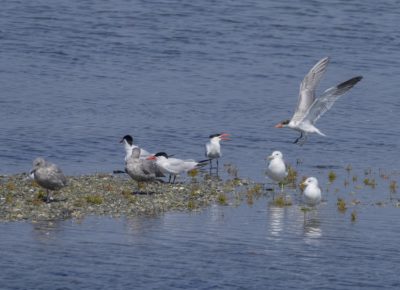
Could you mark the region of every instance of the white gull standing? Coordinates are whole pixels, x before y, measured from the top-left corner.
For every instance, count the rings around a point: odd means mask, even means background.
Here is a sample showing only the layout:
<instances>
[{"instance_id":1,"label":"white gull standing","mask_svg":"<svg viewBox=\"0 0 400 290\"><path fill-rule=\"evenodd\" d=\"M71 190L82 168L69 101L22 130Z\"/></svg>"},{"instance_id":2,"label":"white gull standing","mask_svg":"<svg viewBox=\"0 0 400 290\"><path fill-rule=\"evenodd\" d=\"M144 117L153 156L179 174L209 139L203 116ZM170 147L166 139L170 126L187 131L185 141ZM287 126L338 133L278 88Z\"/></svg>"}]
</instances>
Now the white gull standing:
<instances>
[{"instance_id":1,"label":"white gull standing","mask_svg":"<svg viewBox=\"0 0 400 290\"><path fill-rule=\"evenodd\" d=\"M283 192L283 186L284 188L283 182L286 177L287 177L288 173L286 165L283 159L283 154L279 151L273 151L271 155L266 158L269 160L267 167L266 173L269 178L276 182L281 183L281 192Z\"/></svg>"},{"instance_id":2,"label":"white gull standing","mask_svg":"<svg viewBox=\"0 0 400 290\"><path fill-rule=\"evenodd\" d=\"M309 177L302 183L306 186L303 192L305 199L305 203L309 206L314 206L318 205L321 201L321 190L319 186L317 178L313 177Z\"/></svg>"}]
</instances>

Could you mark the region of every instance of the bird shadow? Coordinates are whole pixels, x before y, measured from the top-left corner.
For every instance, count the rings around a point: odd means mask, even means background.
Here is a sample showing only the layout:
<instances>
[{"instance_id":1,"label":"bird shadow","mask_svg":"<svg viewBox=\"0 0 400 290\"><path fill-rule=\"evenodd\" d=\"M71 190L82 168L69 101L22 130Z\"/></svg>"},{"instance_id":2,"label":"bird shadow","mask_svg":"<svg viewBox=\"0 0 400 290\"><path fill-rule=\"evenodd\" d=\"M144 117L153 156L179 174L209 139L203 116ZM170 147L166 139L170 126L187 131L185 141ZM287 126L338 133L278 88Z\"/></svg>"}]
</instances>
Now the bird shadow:
<instances>
[{"instance_id":1,"label":"bird shadow","mask_svg":"<svg viewBox=\"0 0 400 290\"><path fill-rule=\"evenodd\" d=\"M45 196L41 198L41 202L42 201L46 203L51 203L64 202L68 200L67 198L55 198L51 197L48 199L47 200L46 196Z\"/></svg>"},{"instance_id":2,"label":"bird shadow","mask_svg":"<svg viewBox=\"0 0 400 290\"><path fill-rule=\"evenodd\" d=\"M150 191L134 191L133 190L132 195L153 195L160 194L160 192Z\"/></svg>"}]
</instances>

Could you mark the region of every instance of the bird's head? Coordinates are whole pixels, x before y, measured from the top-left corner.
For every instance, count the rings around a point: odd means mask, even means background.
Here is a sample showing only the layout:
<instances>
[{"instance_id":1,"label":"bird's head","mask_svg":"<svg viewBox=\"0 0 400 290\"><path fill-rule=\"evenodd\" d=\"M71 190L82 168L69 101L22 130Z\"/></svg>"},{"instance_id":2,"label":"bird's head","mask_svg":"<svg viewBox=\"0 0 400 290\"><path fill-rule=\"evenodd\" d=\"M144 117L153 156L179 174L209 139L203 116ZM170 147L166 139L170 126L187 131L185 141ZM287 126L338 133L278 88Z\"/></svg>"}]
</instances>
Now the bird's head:
<instances>
[{"instance_id":1,"label":"bird's head","mask_svg":"<svg viewBox=\"0 0 400 290\"><path fill-rule=\"evenodd\" d=\"M46 161L41 157L36 158L33 162L33 168L36 169L40 168L40 167L44 166Z\"/></svg>"},{"instance_id":2,"label":"bird's head","mask_svg":"<svg viewBox=\"0 0 400 290\"><path fill-rule=\"evenodd\" d=\"M148 160L157 160L157 158L164 158L168 159L169 155L168 157L167 153L163 152L159 152L146 158Z\"/></svg>"},{"instance_id":3,"label":"bird's head","mask_svg":"<svg viewBox=\"0 0 400 290\"><path fill-rule=\"evenodd\" d=\"M124 143L124 140L127 144L132 145L133 143L133 139L131 135L125 135L120 141L120 143Z\"/></svg>"},{"instance_id":4,"label":"bird's head","mask_svg":"<svg viewBox=\"0 0 400 290\"><path fill-rule=\"evenodd\" d=\"M278 159L283 159L283 154L279 151L273 151L271 155L266 158L269 160L276 159L280 158Z\"/></svg>"},{"instance_id":5,"label":"bird's head","mask_svg":"<svg viewBox=\"0 0 400 290\"><path fill-rule=\"evenodd\" d=\"M275 124L275 128L282 128L287 127L290 121L291 120L287 119L282 121L276 125Z\"/></svg>"},{"instance_id":6,"label":"bird's head","mask_svg":"<svg viewBox=\"0 0 400 290\"><path fill-rule=\"evenodd\" d=\"M213 134L209 136L210 140L222 141L226 141L230 140L229 138L230 134L226 133L220 133L216 134Z\"/></svg>"},{"instance_id":7,"label":"bird's head","mask_svg":"<svg viewBox=\"0 0 400 290\"><path fill-rule=\"evenodd\" d=\"M318 182L317 178L313 177L308 177L301 185L305 186L312 185L318 186Z\"/></svg>"}]
</instances>

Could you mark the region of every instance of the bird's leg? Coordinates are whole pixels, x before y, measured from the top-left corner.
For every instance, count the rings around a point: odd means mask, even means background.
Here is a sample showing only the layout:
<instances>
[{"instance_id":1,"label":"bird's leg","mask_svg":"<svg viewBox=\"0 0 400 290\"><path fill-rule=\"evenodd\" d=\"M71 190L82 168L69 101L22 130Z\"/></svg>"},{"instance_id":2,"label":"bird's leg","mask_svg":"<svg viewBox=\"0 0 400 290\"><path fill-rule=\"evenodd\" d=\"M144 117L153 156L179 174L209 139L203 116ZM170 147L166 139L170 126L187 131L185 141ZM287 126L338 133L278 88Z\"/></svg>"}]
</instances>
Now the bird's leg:
<instances>
[{"instance_id":1,"label":"bird's leg","mask_svg":"<svg viewBox=\"0 0 400 290\"><path fill-rule=\"evenodd\" d=\"M307 139L307 134L304 134L304 135L301 139L299 143L300 146L304 145L306 143Z\"/></svg>"},{"instance_id":2,"label":"bird's leg","mask_svg":"<svg viewBox=\"0 0 400 290\"><path fill-rule=\"evenodd\" d=\"M173 185L175 183L176 175L174 175L173 182L172 181Z\"/></svg>"},{"instance_id":3,"label":"bird's leg","mask_svg":"<svg viewBox=\"0 0 400 290\"><path fill-rule=\"evenodd\" d=\"M281 183L281 193L283 193L284 187L284 183L282 181Z\"/></svg>"},{"instance_id":4,"label":"bird's leg","mask_svg":"<svg viewBox=\"0 0 400 290\"><path fill-rule=\"evenodd\" d=\"M46 192L47 191L46 199L46 203L50 203L50 192L47 188Z\"/></svg>"},{"instance_id":5,"label":"bird's leg","mask_svg":"<svg viewBox=\"0 0 400 290\"><path fill-rule=\"evenodd\" d=\"M171 183L171 174L169 175L169 179L168 183Z\"/></svg>"},{"instance_id":6,"label":"bird's leg","mask_svg":"<svg viewBox=\"0 0 400 290\"><path fill-rule=\"evenodd\" d=\"M212 174L212 159L209 159L210 165L209 169L210 171L210 177Z\"/></svg>"},{"instance_id":7,"label":"bird's leg","mask_svg":"<svg viewBox=\"0 0 400 290\"><path fill-rule=\"evenodd\" d=\"M300 140L303 138L303 133L302 131L300 137L299 137L292 143L297 144L299 141Z\"/></svg>"},{"instance_id":8,"label":"bird's leg","mask_svg":"<svg viewBox=\"0 0 400 290\"><path fill-rule=\"evenodd\" d=\"M216 160L217 164L217 168L216 173L217 171L217 176L219 176L219 171L218 173L219 169L219 163L218 159L219 161L218 157Z\"/></svg>"}]
</instances>

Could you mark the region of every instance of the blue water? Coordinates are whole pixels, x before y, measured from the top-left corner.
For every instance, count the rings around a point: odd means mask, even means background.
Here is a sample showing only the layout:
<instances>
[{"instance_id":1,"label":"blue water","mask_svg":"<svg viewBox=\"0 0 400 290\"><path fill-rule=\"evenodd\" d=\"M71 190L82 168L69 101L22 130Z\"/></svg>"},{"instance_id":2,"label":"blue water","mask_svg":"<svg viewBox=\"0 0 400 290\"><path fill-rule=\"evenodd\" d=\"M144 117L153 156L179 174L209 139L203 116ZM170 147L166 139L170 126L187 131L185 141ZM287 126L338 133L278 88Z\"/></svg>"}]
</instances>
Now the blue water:
<instances>
[{"instance_id":1,"label":"blue water","mask_svg":"<svg viewBox=\"0 0 400 290\"><path fill-rule=\"evenodd\" d=\"M290 164L301 158L300 175L324 176L321 182L325 188L327 172L320 172L323 167L339 169L350 163L360 174L365 168L398 170L399 120L400 31L397 26L400 13L397 1L266 1L262 0L224 1L128 1L122 0L70 1L21 1L3 0L0 12L0 174L6 174L29 171L34 157L43 156L58 164L69 175L111 171L122 168L124 153L119 141L124 134L132 134L137 144L152 152L164 151L182 158L202 159L208 135L222 131L232 133L232 141L223 144L223 163L234 163L238 168L240 176L264 182L265 157L276 149L281 150ZM320 209L317 226L323 234L308 241L300 217L290 218L299 208L289 209L282 218L292 226L282 228L279 239L274 239L269 232L273 212L263 200L249 208L222 208L225 218L220 222L213 220L212 208L203 214L169 214L153 219L138 219L139 231L127 221L92 218L78 225L73 221L60 222L48 235L35 225L21 223L1 225L2 280L9 289L44 288L50 284L60 289L93 288L203 288L305 288L398 287L395 269L398 263L397 230L398 210L391 206L383 208L367 207L359 223L341 222L335 208L335 197ZM331 64L317 92L357 75L365 78L319 120L316 126L329 137L312 136L303 148L291 143L299 136L293 131L273 128L276 123L290 117L296 104L299 85L306 72L323 56L331 56ZM376 193L378 199L387 200L387 183ZM348 194L347 189L340 187L341 194Z\"/></svg>"},{"instance_id":2,"label":"blue water","mask_svg":"<svg viewBox=\"0 0 400 290\"><path fill-rule=\"evenodd\" d=\"M352 224L346 215L339 214L326 204L322 205L318 213L313 213L304 225L303 215L297 206L286 208L267 207L264 199L257 201L254 206L226 207L214 206L201 213L171 213L157 217L141 217L130 219L87 218L83 222L69 221L38 224L18 223L0 224L2 235L0 240L1 268L0 275L3 289L210 289L397 289L400 285L398 274L399 250L397 241L400 237L398 213L399 209L372 207L359 211L359 220ZM391 220L390 231L386 220L382 216Z\"/></svg>"}]
</instances>

